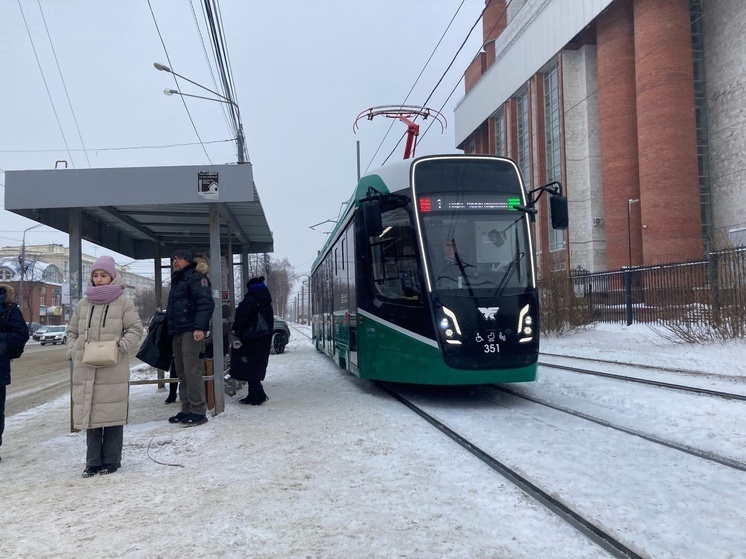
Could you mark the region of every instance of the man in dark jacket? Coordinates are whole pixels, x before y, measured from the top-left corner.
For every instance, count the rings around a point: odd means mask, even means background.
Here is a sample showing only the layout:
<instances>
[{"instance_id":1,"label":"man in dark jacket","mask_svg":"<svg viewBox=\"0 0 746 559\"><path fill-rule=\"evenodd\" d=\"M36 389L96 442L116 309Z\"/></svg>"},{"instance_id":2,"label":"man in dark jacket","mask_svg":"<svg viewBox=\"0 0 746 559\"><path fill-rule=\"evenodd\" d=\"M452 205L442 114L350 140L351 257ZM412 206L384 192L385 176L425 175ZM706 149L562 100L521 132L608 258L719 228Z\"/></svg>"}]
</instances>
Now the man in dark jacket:
<instances>
[{"instance_id":1,"label":"man in dark jacket","mask_svg":"<svg viewBox=\"0 0 746 559\"><path fill-rule=\"evenodd\" d=\"M19 356L29 337L28 329L20 310L14 302L15 294L14 290L10 285L0 284L0 447L2 443L2 436L4 431L5 419L6 388L11 382L11 374L10 362L12 358Z\"/></svg>"},{"instance_id":2,"label":"man in dark jacket","mask_svg":"<svg viewBox=\"0 0 746 559\"><path fill-rule=\"evenodd\" d=\"M261 276L249 280L247 284L247 293L237 308L234 322L233 331L241 342L240 347L233 347L231 355L230 375L237 380L248 381L248 396L238 401L243 404L262 405L268 398L261 383L265 378L271 346L274 320L271 294L264 282L265 278ZM257 327L259 315L263 318L268 330L258 337L248 335L249 331Z\"/></svg>"},{"instance_id":3,"label":"man in dark jacket","mask_svg":"<svg viewBox=\"0 0 746 559\"><path fill-rule=\"evenodd\" d=\"M204 368L205 335L208 330L215 304L209 279L206 275L209 269L206 259L200 257L196 258L191 250L177 250L172 256L173 272L167 310L168 334L173 337L172 345L175 371L179 379L179 396L181 403L181 411L169 418L169 422L187 425L199 425L207 422L206 414L207 410L205 385L202 379Z\"/></svg>"}]
</instances>

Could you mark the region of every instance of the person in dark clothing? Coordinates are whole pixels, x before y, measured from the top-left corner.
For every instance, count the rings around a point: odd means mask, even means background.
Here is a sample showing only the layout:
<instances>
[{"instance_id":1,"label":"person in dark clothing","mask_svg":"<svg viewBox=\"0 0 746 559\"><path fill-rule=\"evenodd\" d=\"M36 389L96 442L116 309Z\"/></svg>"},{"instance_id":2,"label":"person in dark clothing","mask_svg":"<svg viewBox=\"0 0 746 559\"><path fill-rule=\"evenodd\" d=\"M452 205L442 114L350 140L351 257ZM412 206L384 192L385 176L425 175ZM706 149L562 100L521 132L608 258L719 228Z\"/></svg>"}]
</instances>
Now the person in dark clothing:
<instances>
[{"instance_id":1,"label":"person in dark clothing","mask_svg":"<svg viewBox=\"0 0 746 559\"><path fill-rule=\"evenodd\" d=\"M248 280L247 293L237 308L233 329L234 333L241 342L240 347L233 347L231 355L230 376L248 383L248 395L239 401L244 404L260 405L269 400L261 383L265 378L272 341L273 317L272 298L269 290L264 282L265 278L262 276ZM256 325L259 313L270 329L267 334L256 339L249 340L242 336L247 329Z\"/></svg>"},{"instance_id":2,"label":"person in dark clothing","mask_svg":"<svg viewBox=\"0 0 746 559\"><path fill-rule=\"evenodd\" d=\"M29 332L20 309L14 302L15 292L11 286L0 283L0 446L2 446L2 436L4 431L5 419L6 387L11 383L11 371L10 362L13 356L19 357L29 337Z\"/></svg>"},{"instance_id":3,"label":"person in dark clothing","mask_svg":"<svg viewBox=\"0 0 746 559\"><path fill-rule=\"evenodd\" d=\"M160 370L169 370L169 379L178 379L173 363L172 338L168 335L167 312L158 307L148 323L148 333L137 354L138 359ZM169 382L169 394L164 403L168 404L176 402L178 382Z\"/></svg>"},{"instance_id":4,"label":"person in dark clothing","mask_svg":"<svg viewBox=\"0 0 746 559\"><path fill-rule=\"evenodd\" d=\"M172 257L173 270L167 310L168 334L173 337L172 345L175 371L179 379L179 397L181 404L181 411L168 419L170 423L180 423L188 426L207 423L206 413L207 409L205 385L202 379L204 368L205 337L215 305L210 282L206 275L209 270L207 260L202 257L195 257L191 250L177 250Z\"/></svg>"}]
</instances>

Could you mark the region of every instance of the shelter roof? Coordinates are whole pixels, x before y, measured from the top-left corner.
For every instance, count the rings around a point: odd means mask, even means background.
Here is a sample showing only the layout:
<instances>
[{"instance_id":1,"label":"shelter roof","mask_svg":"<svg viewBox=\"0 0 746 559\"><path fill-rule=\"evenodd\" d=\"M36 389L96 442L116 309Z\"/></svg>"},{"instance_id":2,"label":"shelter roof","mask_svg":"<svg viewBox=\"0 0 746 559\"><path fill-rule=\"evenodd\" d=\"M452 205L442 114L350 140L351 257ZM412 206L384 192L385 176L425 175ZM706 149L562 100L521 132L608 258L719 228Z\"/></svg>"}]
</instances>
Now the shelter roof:
<instances>
[{"instance_id":1,"label":"shelter roof","mask_svg":"<svg viewBox=\"0 0 746 559\"><path fill-rule=\"evenodd\" d=\"M251 164L221 165L92 169L67 169L6 171L5 209L68 233L80 210L80 225L83 239L135 259L153 259L159 246L164 257L178 248L190 248L206 252L210 246L210 206L216 203L219 214L221 252L227 252L227 241L230 236L233 253L240 253L245 247L249 253L273 252L273 239L254 183Z\"/></svg>"}]
</instances>

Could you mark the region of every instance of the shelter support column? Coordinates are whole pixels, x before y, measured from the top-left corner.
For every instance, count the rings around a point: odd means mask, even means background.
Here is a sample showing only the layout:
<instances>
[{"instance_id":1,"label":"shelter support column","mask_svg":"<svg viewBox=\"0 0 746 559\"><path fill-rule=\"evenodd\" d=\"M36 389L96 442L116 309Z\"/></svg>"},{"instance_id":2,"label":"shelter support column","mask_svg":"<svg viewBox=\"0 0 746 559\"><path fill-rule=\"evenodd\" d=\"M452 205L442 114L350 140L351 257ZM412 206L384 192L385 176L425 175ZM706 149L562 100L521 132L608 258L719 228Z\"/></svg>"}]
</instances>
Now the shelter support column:
<instances>
[{"instance_id":1,"label":"shelter support column","mask_svg":"<svg viewBox=\"0 0 746 559\"><path fill-rule=\"evenodd\" d=\"M212 320L213 355L214 365L214 381L213 386L215 398L215 414L222 413L225 407L223 383L224 368L222 306L221 290L222 282L221 273L222 269L221 260L220 221L218 205L212 203L209 210L210 250L210 279L213 293L213 299L215 303Z\"/></svg>"},{"instance_id":2,"label":"shelter support column","mask_svg":"<svg viewBox=\"0 0 746 559\"><path fill-rule=\"evenodd\" d=\"M82 295L82 213L79 207L68 209L69 221L69 273L70 313L80 300ZM73 386L73 362L70 360L70 378L69 382L70 394L70 431L74 433L72 392Z\"/></svg>"}]
</instances>

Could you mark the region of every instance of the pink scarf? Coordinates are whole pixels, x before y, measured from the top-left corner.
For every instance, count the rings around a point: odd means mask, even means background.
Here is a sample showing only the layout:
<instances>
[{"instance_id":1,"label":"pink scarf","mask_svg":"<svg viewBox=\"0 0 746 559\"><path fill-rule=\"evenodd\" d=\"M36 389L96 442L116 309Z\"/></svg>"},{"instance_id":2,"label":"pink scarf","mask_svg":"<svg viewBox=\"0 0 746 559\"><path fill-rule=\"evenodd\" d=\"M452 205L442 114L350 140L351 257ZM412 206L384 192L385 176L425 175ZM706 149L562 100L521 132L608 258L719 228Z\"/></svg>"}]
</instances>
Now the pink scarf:
<instances>
[{"instance_id":1,"label":"pink scarf","mask_svg":"<svg viewBox=\"0 0 746 559\"><path fill-rule=\"evenodd\" d=\"M108 304L112 302L124 293L124 286L120 285L108 284L110 285L95 286L91 286L87 288L85 295L93 304Z\"/></svg>"}]
</instances>

